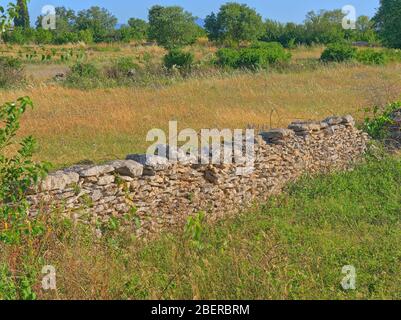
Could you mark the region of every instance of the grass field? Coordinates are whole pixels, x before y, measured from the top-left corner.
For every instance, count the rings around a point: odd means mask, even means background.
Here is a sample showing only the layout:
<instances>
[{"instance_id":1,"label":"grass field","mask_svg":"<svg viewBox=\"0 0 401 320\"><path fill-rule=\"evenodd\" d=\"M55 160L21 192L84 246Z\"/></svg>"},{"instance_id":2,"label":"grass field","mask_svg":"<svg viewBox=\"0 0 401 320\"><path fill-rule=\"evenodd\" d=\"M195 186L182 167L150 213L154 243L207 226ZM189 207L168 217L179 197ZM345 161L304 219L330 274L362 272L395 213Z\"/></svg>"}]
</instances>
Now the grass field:
<instances>
[{"instance_id":1,"label":"grass field","mask_svg":"<svg viewBox=\"0 0 401 320\"><path fill-rule=\"evenodd\" d=\"M382 156L370 157L353 171L317 177L305 177L287 189L285 193L233 218L227 218L213 225L200 221L202 232L201 239L191 239L185 230L173 230L151 241L138 240L129 235L110 230L99 240L87 226L76 225L58 215L36 217L46 225L46 233L24 245L0 245L0 299L334 299L401 299L401 161L399 156ZM55 47L59 50L51 62L26 61L27 83L19 88L0 90L0 101L12 101L21 96L30 96L36 107L24 115L19 135L24 136L32 134L40 143L35 160L49 161L57 168L85 161L100 162L124 157L128 153L144 152L149 144L146 140L146 133L153 128L167 129L169 120L177 120L180 128L244 128L248 125L259 127L285 127L295 119L322 119L328 116L351 114L359 121L363 121L365 107L379 106L401 99L401 63L393 63L381 66L369 66L356 63L326 64L318 62L323 47L292 49L293 60L287 67L255 72L215 70L209 74L171 77L168 82L150 82L145 85L133 85L86 89L72 88L52 80L57 73L68 71L72 64L58 61L62 48ZM73 46L69 49L85 51L87 60L101 66L118 57L133 56L140 62L159 64L165 51L155 46L148 47L132 45L99 45L90 47ZM57 290L47 293L41 289L42 267L48 264L55 266L57 271ZM355 266L357 276L356 290L345 291L341 286L342 268L347 265ZM198 44L193 49L197 60L207 59L216 48ZM48 48L17 48L22 55L33 50L52 50ZM2 54L15 54L16 49L0 46Z\"/></svg>"},{"instance_id":2,"label":"grass field","mask_svg":"<svg viewBox=\"0 0 401 320\"><path fill-rule=\"evenodd\" d=\"M316 68L301 67L318 58L323 48L301 49L294 50L294 68L285 71L217 73L207 77L196 77L185 80L179 79L168 85L151 85L143 87L122 87L85 90L69 88L42 80L52 74L67 67L62 65L31 64L26 67L37 76L37 81L26 88L0 91L0 101L9 101L23 95L29 95L35 103L35 109L27 113L22 124L21 135L34 134L40 145L36 159L50 161L56 168L87 160L99 162L122 157L129 153L145 151L147 147L146 134L152 128L167 128L169 120L178 120L179 128L243 128L249 124L270 127L286 127L293 119L320 119L333 114L353 114L359 121L365 116L361 110L368 106L379 105L398 99L401 91L401 64L393 64L382 66L368 66L352 64L321 65ZM116 52L123 55L128 54L123 50Z\"/></svg>"},{"instance_id":3,"label":"grass field","mask_svg":"<svg viewBox=\"0 0 401 320\"><path fill-rule=\"evenodd\" d=\"M401 186L401 162L399 158L381 158L368 161L351 172L313 178L304 178L295 185L290 186L285 194L234 218L224 220L214 225L203 224L201 238L194 242L182 229L166 234L151 242L138 241L112 231L100 240L82 225L75 226L58 218L41 217L47 220L48 232L39 242L24 247L0 246L0 298L81 299L401 299L401 293ZM57 271L57 291L46 294L40 287L42 266L48 264L55 266ZM340 283L345 276L341 271L344 265L353 265L356 270L356 290L344 291Z\"/></svg>"}]
</instances>

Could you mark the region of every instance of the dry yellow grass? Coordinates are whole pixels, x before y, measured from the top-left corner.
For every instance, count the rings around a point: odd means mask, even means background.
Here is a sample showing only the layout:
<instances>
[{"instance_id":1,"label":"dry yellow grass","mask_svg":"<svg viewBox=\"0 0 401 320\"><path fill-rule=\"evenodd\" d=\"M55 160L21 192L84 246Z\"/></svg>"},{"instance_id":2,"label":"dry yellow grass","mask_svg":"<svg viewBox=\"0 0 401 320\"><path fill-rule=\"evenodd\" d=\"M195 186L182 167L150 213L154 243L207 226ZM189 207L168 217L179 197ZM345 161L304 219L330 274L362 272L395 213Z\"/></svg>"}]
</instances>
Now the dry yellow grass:
<instances>
[{"instance_id":1,"label":"dry yellow grass","mask_svg":"<svg viewBox=\"0 0 401 320\"><path fill-rule=\"evenodd\" d=\"M316 71L307 71L295 73L246 73L229 76L198 79L192 79L162 88L120 88L88 90L69 89L58 86L49 86L43 85L28 89L0 92L0 101L11 101L20 96L29 95L35 103L35 111L29 111L23 120L21 134L33 134L41 144L36 158L52 162L57 167L68 165L84 160L99 162L122 157L131 152L144 152L148 144L145 140L147 131L155 127L166 129L170 120L177 120L181 129L189 127L196 129L205 128L244 128L248 124L282 127L294 119L318 119L334 114L344 114L351 113L361 120L362 114L358 111L363 107L397 99L401 91L401 65L392 65L385 67L355 66L340 65L336 67L323 67Z\"/></svg>"}]
</instances>

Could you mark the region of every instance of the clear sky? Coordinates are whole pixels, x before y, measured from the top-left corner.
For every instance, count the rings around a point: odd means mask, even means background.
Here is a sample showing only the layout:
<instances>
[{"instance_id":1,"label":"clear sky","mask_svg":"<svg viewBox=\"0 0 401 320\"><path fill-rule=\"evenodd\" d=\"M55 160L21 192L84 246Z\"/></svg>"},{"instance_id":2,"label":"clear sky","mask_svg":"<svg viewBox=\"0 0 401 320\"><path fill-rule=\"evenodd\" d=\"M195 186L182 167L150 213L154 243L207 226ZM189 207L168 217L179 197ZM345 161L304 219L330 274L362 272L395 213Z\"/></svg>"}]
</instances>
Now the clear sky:
<instances>
[{"instance_id":1,"label":"clear sky","mask_svg":"<svg viewBox=\"0 0 401 320\"><path fill-rule=\"evenodd\" d=\"M31 15L33 19L41 13L41 8L46 5L63 6L76 10L85 9L94 5L105 7L118 17L120 23L125 23L131 17L136 17L146 19L148 10L151 6L156 4L165 5L178 5L183 7L199 18L203 18L212 11L217 11L221 4L228 1L214 0L84 0L31 0L29 5ZM245 3L257 10L263 17L281 21L282 22L302 22L307 12L312 10L327 9L336 9L341 8L346 5L353 5L356 9L358 15L364 15L373 16L379 5L380 0L243 0L234 2ZM0 0L0 3L10 2Z\"/></svg>"}]
</instances>

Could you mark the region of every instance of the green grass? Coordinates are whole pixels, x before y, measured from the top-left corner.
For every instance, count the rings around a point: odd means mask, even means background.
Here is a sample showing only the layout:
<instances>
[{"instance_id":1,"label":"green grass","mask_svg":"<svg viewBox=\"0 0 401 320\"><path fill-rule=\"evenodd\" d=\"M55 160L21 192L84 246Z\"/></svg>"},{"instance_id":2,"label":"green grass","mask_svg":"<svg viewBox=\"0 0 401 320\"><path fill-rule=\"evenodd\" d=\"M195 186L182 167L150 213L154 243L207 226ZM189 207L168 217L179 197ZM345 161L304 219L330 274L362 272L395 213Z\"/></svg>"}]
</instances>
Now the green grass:
<instances>
[{"instance_id":1,"label":"green grass","mask_svg":"<svg viewBox=\"0 0 401 320\"><path fill-rule=\"evenodd\" d=\"M187 236L194 230L178 231L167 234L148 242L133 239L111 231L101 240L95 240L85 228L50 223L52 233L40 246L38 270L45 264L55 265L57 272L58 293L47 293L37 290L38 298L124 299L401 299L401 160L396 158L384 158L377 160L371 159L351 172L337 173L328 176L306 177L289 187L286 193L272 199L264 205L232 218L228 218L213 225L194 219L189 227L198 225L196 237ZM344 265L353 265L357 271L356 290L346 291L341 288L341 281L345 275L341 272ZM5 251L0 251L0 261L9 261L10 256L1 256ZM2 282L11 287L10 282L0 279L0 296Z\"/></svg>"}]
</instances>

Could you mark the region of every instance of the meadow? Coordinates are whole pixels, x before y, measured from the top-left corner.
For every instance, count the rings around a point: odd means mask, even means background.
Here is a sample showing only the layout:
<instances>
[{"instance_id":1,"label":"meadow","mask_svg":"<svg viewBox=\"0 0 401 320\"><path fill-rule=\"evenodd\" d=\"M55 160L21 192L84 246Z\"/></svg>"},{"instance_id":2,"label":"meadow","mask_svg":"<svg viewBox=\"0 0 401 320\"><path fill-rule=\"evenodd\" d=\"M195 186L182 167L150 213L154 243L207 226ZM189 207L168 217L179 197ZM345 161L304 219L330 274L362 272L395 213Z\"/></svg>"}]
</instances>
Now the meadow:
<instances>
[{"instance_id":1,"label":"meadow","mask_svg":"<svg viewBox=\"0 0 401 320\"><path fill-rule=\"evenodd\" d=\"M53 80L57 73L66 73L73 62L56 59L42 62L38 53L38 61L25 61L29 83L18 89L5 89L0 91L0 100L9 101L28 94L32 99L36 108L25 115L21 128L21 135L34 134L40 144L36 156L36 160L49 161L57 168L84 161L101 162L117 158L123 158L126 154L147 151L146 133L153 128L167 129L169 120L177 120L180 128L244 128L248 125L267 128L274 127L285 127L295 119L320 119L335 114L351 114L360 121L364 118L364 108L378 105L397 100L401 89L401 64L395 63L384 65L364 65L356 63L323 64L318 61L324 47L302 47L291 50L293 57L288 66L264 71L234 71L205 69L188 77L170 76L163 82L153 80L146 84L92 88L88 89L70 87ZM114 59L131 56L139 63L143 63L155 68L160 66L165 50L156 46L102 44L85 47L75 46L55 49L59 53L71 49L75 52L84 52L85 60L100 66ZM187 49L193 51L198 62L209 60L216 48L204 42ZM20 56L26 60L26 52L43 50L51 52L52 48L16 48L11 49L3 48L9 54L21 52Z\"/></svg>"},{"instance_id":2,"label":"meadow","mask_svg":"<svg viewBox=\"0 0 401 320\"><path fill-rule=\"evenodd\" d=\"M171 230L150 241L139 240L130 235L111 229L99 239L88 226L74 223L57 212L36 217L45 227L46 232L22 245L0 243L0 299L401 299L401 236L400 232L401 192L401 164L399 155L388 155L376 151L350 172L338 172L327 176L305 177L286 188L285 192L234 217L226 218L214 224L208 224L200 219L197 240L191 237L190 224L182 230ZM158 74L140 83L84 88L71 86L54 78L60 73L67 74L73 64L82 59L102 68L118 58L131 57L144 68L155 70L161 66L165 50L154 45L112 44L34 47L2 46L0 50L5 55L18 57L24 61L28 80L19 86L0 90L0 101L12 101L21 96L30 96L35 106L23 116L19 136L33 135L40 143L34 160L50 161L55 169L78 163L99 163L124 157L128 153L146 152L146 133L153 128L167 129L169 120L177 120L180 128L243 128L250 126L261 128L285 127L295 119L321 119L327 116L352 114L360 125L366 114L366 109L401 99L401 63L393 61L383 65L367 65L355 62L323 64L319 59L324 49L320 46L291 48L292 61L266 70L251 71L210 68L208 64L217 48L205 42L184 49L194 52L196 60L202 67L187 75L168 73ZM41 290L42 267L49 264L57 268L57 290L48 292ZM357 274L356 290L344 290L341 286L344 265L355 266ZM60 56L69 53L69 59Z\"/></svg>"}]
</instances>

